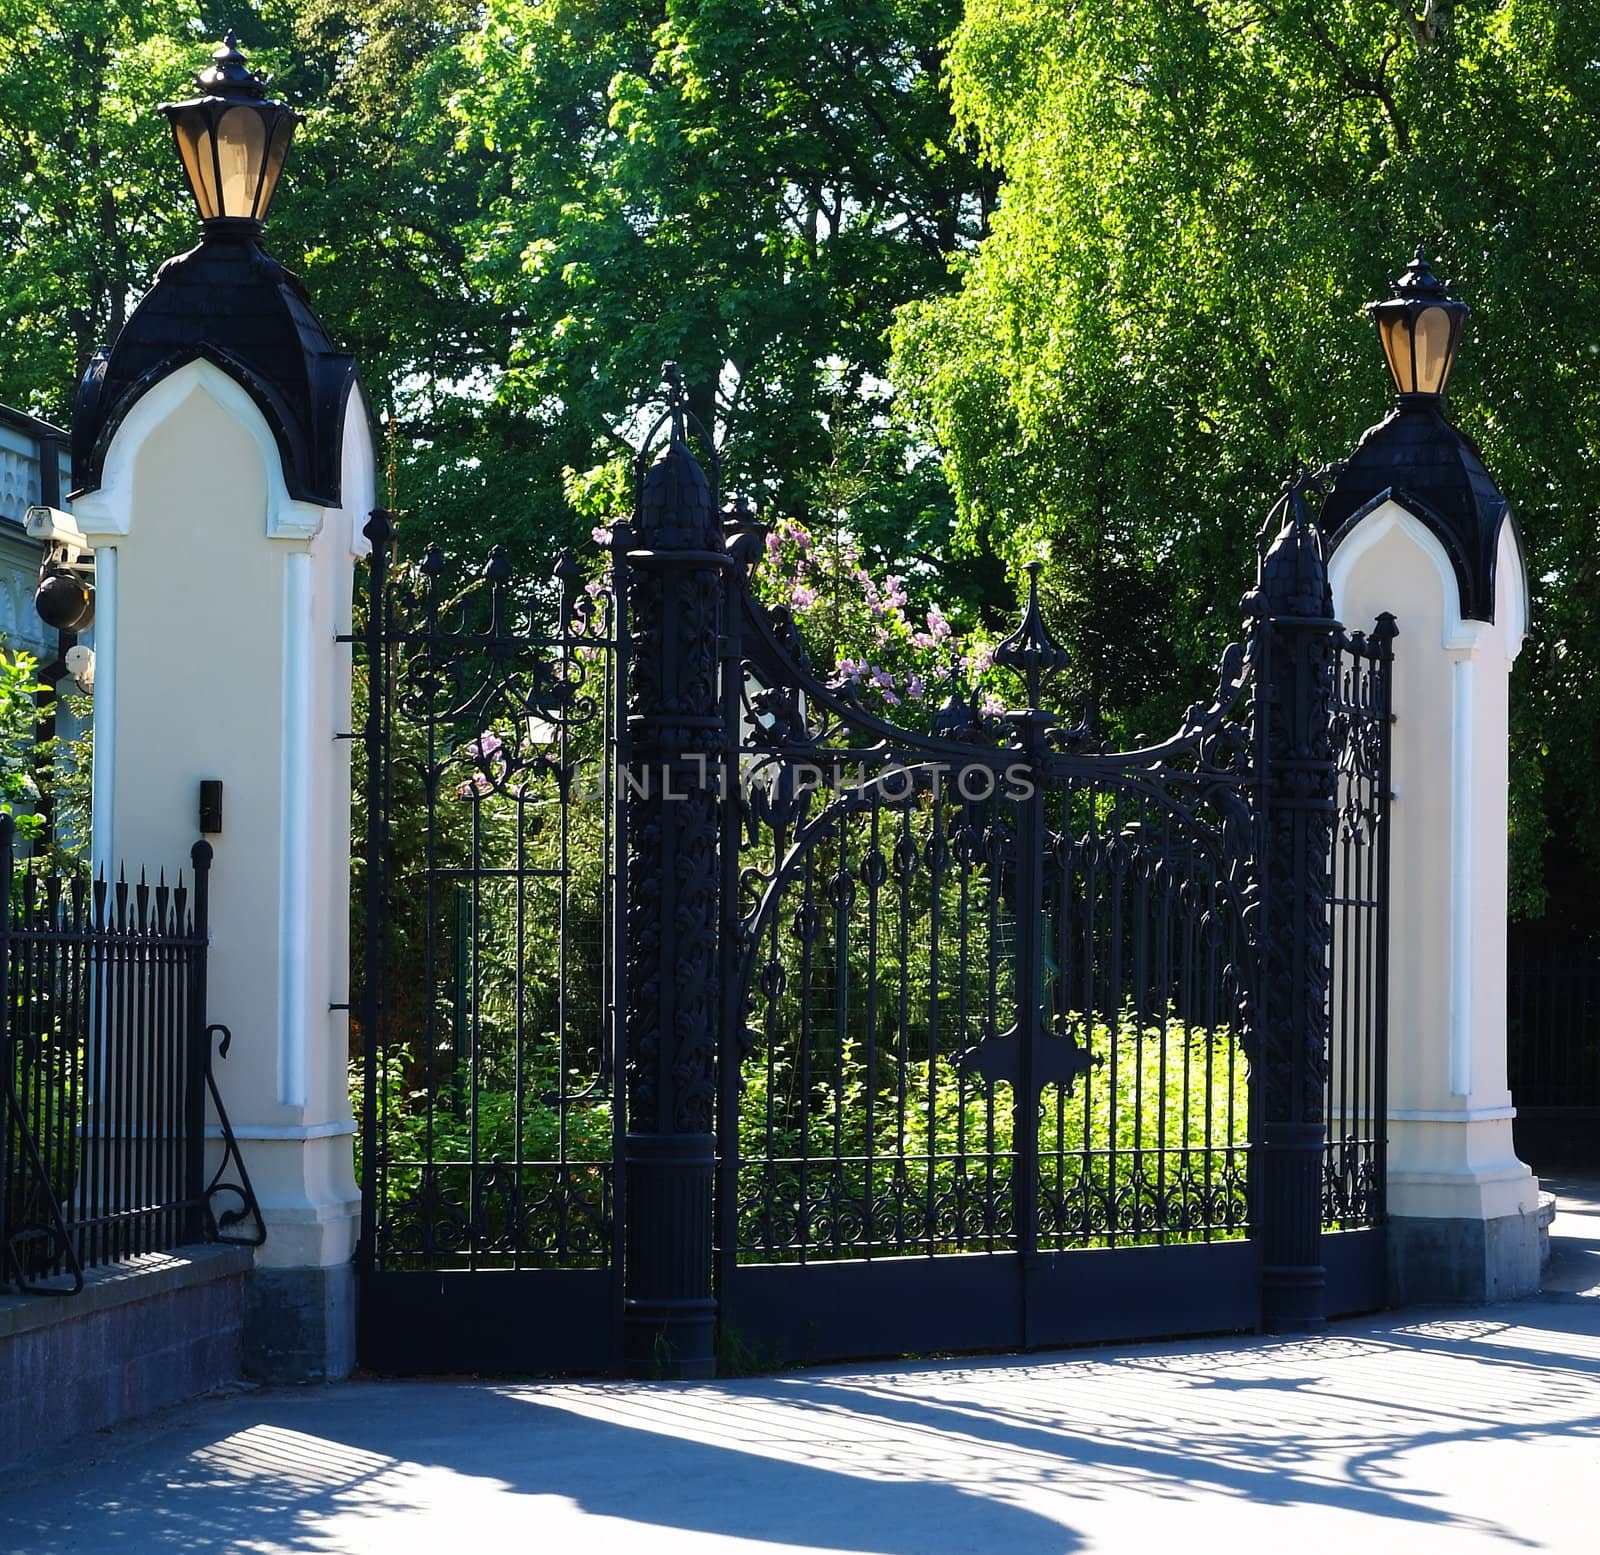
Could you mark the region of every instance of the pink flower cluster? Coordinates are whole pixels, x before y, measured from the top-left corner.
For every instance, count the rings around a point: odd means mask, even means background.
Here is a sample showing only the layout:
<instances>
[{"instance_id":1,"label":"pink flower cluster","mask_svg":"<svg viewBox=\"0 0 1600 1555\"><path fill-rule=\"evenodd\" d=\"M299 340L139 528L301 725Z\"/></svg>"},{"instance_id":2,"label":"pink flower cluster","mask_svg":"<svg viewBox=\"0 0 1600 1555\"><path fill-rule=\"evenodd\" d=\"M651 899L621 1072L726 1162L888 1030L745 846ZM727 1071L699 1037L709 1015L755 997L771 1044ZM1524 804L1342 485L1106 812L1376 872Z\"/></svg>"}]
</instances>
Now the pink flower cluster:
<instances>
[{"instance_id":1,"label":"pink flower cluster","mask_svg":"<svg viewBox=\"0 0 1600 1555\"><path fill-rule=\"evenodd\" d=\"M493 792L498 781L502 781L510 766L503 739L494 731L485 731L461 747L457 754L469 760L477 769L469 779L458 786L456 792L458 798L468 799L485 796Z\"/></svg>"},{"instance_id":2,"label":"pink flower cluster","mask_svg":"<svg viewBox=\"0 0 1600 1555\"><path fill-rule=\"evenodd\" d=\"M914 617L906 576L890 573L875 577L863 561L858 545L847 535L816 534L794 518L779 518L765 537L766 565L756 568L755 587L769 605L785 607L794 617L813 653L834 663L826 683L835 688L852 688L867 706L906 710L897 716L914 723L930 714L948 696L953 674L959 676L963 695L979 684L993 664L994 640L975 632L960 634L937 602ZM592 614L578 635L599 630L601 583L587 584ZM980 705L986 713L1001 710L998 696L981 690ZM609 546L613 532L608 524L591 531L596 545ZM579 648L580 659L598 650Z\"/></svg>"},{"instance_id":3,"label":"pink flower cluster","mask_svg":"<svg viewBox=\"0 0 1600 1555\"><path fill-rule=\"evenodd\" d=\"M906 578L894 573L874 577L851 538L816 535L794 519L778 520L766 538L767 565L757 573L757 585L770 604L784 606L794 615L813 650L834 659L829 685L853 688L864 701L889 709L907 706L929 713L947 695L953 668L959 663L964 680L970 684L986 671L992 661L993 643L974 635L960 641L949 618L936 602L915 618Z\"/></svg>"}]
</instances>

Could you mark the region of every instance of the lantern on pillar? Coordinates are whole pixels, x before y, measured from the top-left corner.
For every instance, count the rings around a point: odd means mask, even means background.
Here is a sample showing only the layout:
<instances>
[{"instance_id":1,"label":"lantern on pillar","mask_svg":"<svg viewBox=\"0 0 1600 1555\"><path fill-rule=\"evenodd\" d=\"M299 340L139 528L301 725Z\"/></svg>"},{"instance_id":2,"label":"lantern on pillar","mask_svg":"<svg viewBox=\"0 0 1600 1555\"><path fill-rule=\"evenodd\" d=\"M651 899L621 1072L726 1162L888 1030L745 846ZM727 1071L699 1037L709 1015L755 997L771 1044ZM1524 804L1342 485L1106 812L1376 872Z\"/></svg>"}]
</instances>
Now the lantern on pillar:
<instances>
[{"instance_id":1,"label":"lantern on pillar","mask_svg":"<svg viewBox=\"0 0 1600 1555\"><path fill-rule=\"evenodd\" d=\"M1464 321L1470 310L1467 304L1449 297L1443 283L1435 276L1420 244L1409 267L1396 281L1394 297L1367 305L1374 320L1393 380L1402 402L1436 402L1445 392L1454 362Z\"/></svg>"},{"instance_id":2,"label":"lantern on pillar","mask_svg":"<svg viewBox=\"0 0 1600 1555\"><path fill-rule=\"evenodd\" d=\"M214 53L212 64L194 78L203 95L185 102L162 104L159 111L168 117L188 182L208 237L234 232L251 238L260 233L293 137L304 115L266 95L270 78L253 73L231 30Z\"/></svg>"}]
</instances>

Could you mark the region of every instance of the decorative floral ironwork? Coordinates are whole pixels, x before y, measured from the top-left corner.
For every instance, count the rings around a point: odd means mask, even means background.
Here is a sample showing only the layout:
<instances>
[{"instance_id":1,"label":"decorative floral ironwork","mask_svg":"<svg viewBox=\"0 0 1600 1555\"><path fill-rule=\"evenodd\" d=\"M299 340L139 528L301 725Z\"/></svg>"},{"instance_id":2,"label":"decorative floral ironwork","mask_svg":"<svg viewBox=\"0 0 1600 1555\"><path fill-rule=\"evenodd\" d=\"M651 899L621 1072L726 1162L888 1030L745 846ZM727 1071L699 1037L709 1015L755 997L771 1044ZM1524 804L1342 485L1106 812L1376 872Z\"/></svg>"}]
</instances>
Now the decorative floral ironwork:
<instances>
[{"instance_id":1,"label":"decorative floral ironwork","mask_svg":"<svg viewBox=\"0 0 1600 1555\"><path fill-rule=\"evenodd\" d=\"M605 1267L613 1261L612 1027L615 848L619 830L614 774L617 593L611 578L587 579L570 550L558 556L548 577L522 578L499 547L465 577L431 544L414 565L391 565L392 524L376 514L364 629L353 635L368 706L360 743L364 762L365 951L355 1010L365 1055L361 1152L364 1215L363 1267L374 1271Z\"/></svg>"},{"instance_id":2,"label":"decorative floral ironwork","mask_svg":"<svg viewBox=\"0 0 1600 1555\"><path fill-rule=\"evenodd\" d=\"M1035 568L1022 620L995 658L1024 677L1031 714L986 714L956 680L930 734L899 728L865 711L800 657L792 621L737 590L742 661L739 816L737 991L744 1083L723 1149L739 1155L736 1236L740 1259L775 1262L1035 1246L1065 1248L1238 1236L1246 1230L1247 1083L1236 1013L1251 976L1242 925L1254 824L1255 751L1247 719L1256 647L1231 647L1220 665L1216 698L1190 708L1173 738L1137 751L1107 752L1091 738L1081 712L1059 717L1039 707L1046 678L1067 663L1042 620ZM1140 1064L1152 1070L1151 1096L1121 1096ZM1115 1122L1118 1105L1138 1111L1131 1133ZM1029 924L1041 924L1040 943L1027 951ZM1181 1140L1165 1141L1176 1108Z\"/></svg>"}]
</instances>

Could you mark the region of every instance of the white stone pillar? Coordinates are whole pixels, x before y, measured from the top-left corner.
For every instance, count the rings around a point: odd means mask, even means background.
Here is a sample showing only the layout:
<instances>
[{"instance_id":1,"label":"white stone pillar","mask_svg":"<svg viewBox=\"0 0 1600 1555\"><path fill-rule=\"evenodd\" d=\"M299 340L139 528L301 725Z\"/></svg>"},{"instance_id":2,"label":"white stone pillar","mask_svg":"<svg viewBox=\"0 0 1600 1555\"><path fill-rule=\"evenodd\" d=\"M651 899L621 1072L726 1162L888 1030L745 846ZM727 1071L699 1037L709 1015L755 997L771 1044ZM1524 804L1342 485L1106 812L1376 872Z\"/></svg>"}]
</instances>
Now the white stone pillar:
<instances>
[{"instance_id":1,"label":"white stone pillar","mask_svg":"<svg viewBox=\"0 0 1600 1555\"><path fill-rule=\"evenodd\" d=\"M1397 468L1396 483L1336 531L1329 567L1336 614L1350 629L1369 629L1378 612L1393 612L1400 627L1394 650L1391 842L1388 1183L1390 1290L1395 1302L1438 1299L1488 1300L1527 1293L1538 1288L1537 1182L1513 1150L1506 1059L1507 765L1509 674L1527 628L1526 574L1510 515L1484 501L1476 529L1407 507ZM1440 535L1454 541L1454 559Z\"/></svg>"},{"instance_id":2,"label":"white stone pillar","mask_svg":"<svg viewBox=\"0 0 1600 1555\"><path fill-rule=\"evenodd\" d=\"M97 482L74 498L74 511L97 556L94 859L108 871L184 864L198 831L199 782L223 781L223 825L213 842L209 1016L233 1031L231 1052L216 1065L220 1088L263 1211L268 1238L257 1254L247 1348L252 1369L272 1379L343 1376L353 1363L354 1299L351 1261L359 1215L348 1082L350 742L350 650L335 639L350 630L353 567L374 495L373 444L359 387L333 405L327 461L337 472L337 508L291 498L283 449L255 397L212 361L197 357L134 393L98 450Z\"/></svg>"}]
</instances>

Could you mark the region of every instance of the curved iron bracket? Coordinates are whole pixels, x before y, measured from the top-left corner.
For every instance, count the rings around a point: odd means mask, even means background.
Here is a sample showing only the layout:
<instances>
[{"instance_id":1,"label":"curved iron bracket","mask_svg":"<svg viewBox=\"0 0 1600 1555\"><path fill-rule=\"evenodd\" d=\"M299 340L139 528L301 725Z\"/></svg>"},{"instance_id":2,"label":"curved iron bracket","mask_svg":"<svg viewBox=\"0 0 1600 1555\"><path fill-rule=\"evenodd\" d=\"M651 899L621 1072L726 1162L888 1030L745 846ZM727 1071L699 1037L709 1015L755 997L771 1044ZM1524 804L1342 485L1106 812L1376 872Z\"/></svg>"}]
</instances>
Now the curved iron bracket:
<instances>
[{"instance_id":1,"label":"curved iron bracket","mask_svg":"<svg viewBox=\"0 0 1600 1555\"><path fill-rule=\"evenodd\" d=\"M4 1265L0 1267L0 1277L9 1265L11 1282L18 1290L31 1294L66 1296L80 1293L84 1284L83 1267L24 1109L20 1102L10 1073L5 1076L6 1110L10 1113L35 1178L46 1214L44 1227L26 1227L6 1238L4 1246ZM50 1285L38 1283L27 1275L19 1244L48 1237L57 1244L59 1251L48 1256L46 1262L49 1266L65 1260L71 1277L70 1285Z\"/></svg>"},{"instance_id":2,"label":"curved iron bracket","mask_svg":"<svg viewBox=\"0 0 1600 1555\"><path fill-rule=\"evenodd\" d=\"M213 1070L212 1039L221 1035L215 1050L218 1057L226 1057L232 1038L230 1028L220 1023L213 1023L206 1027L206 1083L217 1117L224 1145L222 1157L202 1195L208 1240L226 1244L259 1247L266 1241L266 1230L257 1199L219 1092ZM217 1210L216 1200L229 1196L237 1200L237 1204ZM238 1182L224 1181L231 1162L236 1171ZM246 1222L253 1223L253 1229L242 1233L232 1230Z\"/></svg>"}]
</instances>

